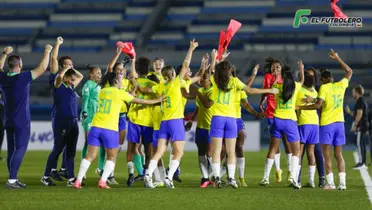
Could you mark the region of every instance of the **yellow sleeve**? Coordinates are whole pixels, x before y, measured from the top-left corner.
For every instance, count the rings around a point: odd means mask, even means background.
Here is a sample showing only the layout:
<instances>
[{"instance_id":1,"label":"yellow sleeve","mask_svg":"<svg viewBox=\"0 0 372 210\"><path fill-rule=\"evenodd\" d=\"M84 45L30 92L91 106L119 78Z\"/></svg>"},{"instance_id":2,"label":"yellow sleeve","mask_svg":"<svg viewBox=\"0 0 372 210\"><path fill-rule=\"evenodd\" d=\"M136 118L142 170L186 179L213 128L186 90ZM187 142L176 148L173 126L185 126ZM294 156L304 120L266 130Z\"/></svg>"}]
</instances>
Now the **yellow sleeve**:
<instances>
[{"instance_id":1,"label":"yellow sleeve","mask_svg":"<svg viewBox=\"0 0 372 210\"><path fill-rule=\"evenodd\" d=\"M347 88L349 84L349 80L347 78L343 78L342 80L338 82L339 85L346 89Z\"/></svg>"},{"instance_id":2,"label":"yellow sleeve","mask_svg":"<svg viewBox=\"0 0 372 210\"><path fill-rule=\"evenodd\" d=\"M236 77L235 76L234 81L235 85L238 91L239 90L243 90L246 85L242 82Z\"/></svg>"},{"instance_id":3,"label":"yellow sleeve","mask_svg":"<svg viewBox=\"0 0 372 210\"><path fill-rule=\"evenodd\" d=\"M241 100L243 100L247 99L247 95L245 91L241 91Z\"/></svg>"},{"instance_id":4,"label":"yellow sleeve","mask_svg":"<svg viewBox=\"0 0 372 210\"><path fill-rule=\"evenodd\" d=\"M128 103L131 103L134 98L134 96L133 96L127 92L125 91L120 91L119 94L120 100L124 101Z\"/></svg>"},{"instance_id":5,"label":"yellow sleeve","mask_svg":"<svg viewBox=\"0 0 372 210\"><path fill-rule=\"evenodd\" d=\"M301 89L302 85L298 82L297 83L296 81L295 86L296 91L299 91Z\"/></svg>"},{"instance_id":6,"label":"yellow sleeve","mask_svg":"<svg viewBox=\"0 0 372 210\"><path fill-rule=\"evenodd\" d=\"M321 85L319 91L318 98L324 101L325 101L325 99L329 91L329 87L328 89L329 86L325 85Z\"/></svg>"},{"instance_id":7,"label":"yellow sleeve","mask_svg":"<svg viewBox=\"0 0 372 210\"><path fill-rule=\"evenodd\" d=\"M160 84L157 84L151 87L153 92L154 93L158 95L160 95Z\"/></svg>"},{"instance_id":8,"label":"yellow sleeve","mask_svg":"<svg viewBox=\"0 0 372 210\"><path fill-rule=\"evenodd\" d=\"M300 89L297 95L296 105L301 106L302 104L301 100L304 98L304 94L303 89Z\"/></svg>"}]
</instances>

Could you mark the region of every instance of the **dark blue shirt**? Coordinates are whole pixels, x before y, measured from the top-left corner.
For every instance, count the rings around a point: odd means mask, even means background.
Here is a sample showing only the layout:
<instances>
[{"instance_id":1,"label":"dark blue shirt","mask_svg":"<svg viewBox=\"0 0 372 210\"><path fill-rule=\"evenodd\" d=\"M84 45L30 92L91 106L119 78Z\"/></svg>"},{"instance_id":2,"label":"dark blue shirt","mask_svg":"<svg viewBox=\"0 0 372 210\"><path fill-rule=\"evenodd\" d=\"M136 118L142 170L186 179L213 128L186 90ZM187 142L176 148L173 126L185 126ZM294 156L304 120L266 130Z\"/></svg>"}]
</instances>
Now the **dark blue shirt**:
<instances>
[{"instance_id":1,"label":"dark blue shirt","mask_svg":"<svg viewBox=\"0 0 372 210\"><path fill-rule=\"evenodd\" d=\"M77 95L73 88L74 87L68 87L63 83L62 83L59 88L53 88L53 96L55 107L55 118L61 119L65 119L76 118L78 117Z\"/></svg>"},{"instance_id":2,"label":"dark blue shirt","mask_svg":"<svg viewBox=\"0 0 372 210\"><path fill-rule=\"evenodd\" d=\"M3 96L5 108L5 126L30 126L31 117L30 116L29 100L30 84L32 80L32 72L30 71L28 72L23 72L19 74L9 73L0 72L0 82L3 92Z\"/></svg>"}]
</instances>

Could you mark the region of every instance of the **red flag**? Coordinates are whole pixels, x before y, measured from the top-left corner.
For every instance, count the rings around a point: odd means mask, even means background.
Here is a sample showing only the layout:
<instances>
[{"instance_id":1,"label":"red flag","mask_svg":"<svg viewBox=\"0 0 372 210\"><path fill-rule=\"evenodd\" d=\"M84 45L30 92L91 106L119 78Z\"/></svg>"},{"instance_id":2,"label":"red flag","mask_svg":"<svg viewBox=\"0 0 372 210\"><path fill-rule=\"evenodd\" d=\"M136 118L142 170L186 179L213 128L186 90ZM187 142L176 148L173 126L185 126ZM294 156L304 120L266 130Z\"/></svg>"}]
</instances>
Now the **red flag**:
<instances>
[{"instance_id":1,"label":"red flag","mask_svg":"<svg viewBox=\"0 0 372 210\"><path fill-rule=\"evenodd\" d=\"M221 31L220 36L220 40L218 50L217 60L220 60L224 51L226 50L231 40L237 31L241 28L242 24L239 22L235 20L231 19L229 25L227 29L227 31Z\"/></svg>"},{"instance_id":2,"label":"red flag","mask_svg":"<svg viewBox=\"0 0 372 210\"><path fill-rule=\"evenodd\" d=\"M347 17L336 4L336 3L340 1L338 0L331 0L331 7L334 14L334 17L337 18L348 19L348 15Z\"/></svg>"},{"instance_id":3,"label":"red flag","mask_svg":"<svg viewBox=\"0 0 372 210\"><path fill-rule=\"evenodd\" d=\"M123 42L123 47L122 52L125 53L132 59L136 56L136 53L132 43L130 42L125 42L124 44Z\"/></svg>"}]
</instances>

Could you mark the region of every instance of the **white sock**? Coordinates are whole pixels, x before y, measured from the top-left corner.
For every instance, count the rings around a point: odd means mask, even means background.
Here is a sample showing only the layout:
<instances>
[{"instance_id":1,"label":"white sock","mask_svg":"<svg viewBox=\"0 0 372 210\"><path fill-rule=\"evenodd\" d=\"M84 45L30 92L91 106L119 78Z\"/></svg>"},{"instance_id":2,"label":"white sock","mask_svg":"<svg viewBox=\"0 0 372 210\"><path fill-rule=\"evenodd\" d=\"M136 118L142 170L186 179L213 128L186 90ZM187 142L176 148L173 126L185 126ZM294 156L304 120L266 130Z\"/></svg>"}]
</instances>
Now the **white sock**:
<instances>
[{"instance_id":1,"label":"white sock","mask_svg":"<svg viewBox=\"0 0 372 210\"><path fill-rule=\"evenodd\" d=\"M199 167L202 174L203 178L207 179L209 177L208 174L209 176L208 171L208 162L206 158L206 156L199 156Z\"/></svg>"},{"instance_id":2,"label":"white sock","mask_svg":"<svg viewBox=\"0 0 372 210\"><path fill-rule=\"evenodd\" d=\"M236 164L227 164L228 172L228 174L229 178L234 179L235 177Z\"/></svg>"},{"instance_id":3,"label":"white sock","mask_svg":"<svg viewBox=\"0 0 372 210\"><path fill-rule=\"evenodd\" d=\"M127 162L128 173L130 174L134 174L134 164L131 160L130 162Z\"/></svg>"},{"instance_id":4,"label":"white sock","mask_svg":"<svg viewBox=\"0 0 372 210\"><path fill-rule=\"evenodd\" d=\"M161 180L160 174L158 168L155 169L153 175L154 173L154 179L156 182L160 182Z\"/></svg>"},{"instance_id":5,"label":"white sock","mask_svg":"<svg viewBox=\"0 0 372 210\"><path fill-rule=\"evenodd\" d=\"M158 161L154 160L150 160L148 168L146 175L149 175L151 178L153 175L154 170L158 167L157 166Z\"/></svg>"},{"instance_id":6,"label":"white sock","mask_svg":"<svg viewBox=\"0 0 372 210\"><path fill-rule=\"evenodd\" d=\"M316 167L316 165L312 165L312 167L310 164L309 169L308 173L309 173L308 177L309 183L313 183L314 182Z\"/></svg>"},{"instance_id":7,"label":"white sock","mask_svg":"<svg viewBox=\"0 0 372 210\"><path fill-rule=\"evenodd\" d=\"M171 160L169 164L169 168L168 175L167 174L168 179L172 180L173 178L173 176L178 167L180 163L179 161L175 160Z\"/></svg>"},{"instance_id":8,"label":"white sock","mask_svg":"<svg viewBox=\"0 0 372 210\"><path fill-rule=\"evenodd\" d=\"M104 171L102 175L101 180L105 182L107 181L107 179L114 169L115 168L115 164L114 161L108 160L106 160L106 162L104 166Z\"/></svg>"},{"instance_id":9,"label":"white sock","mask_svg":"<svg viewBox=\"0 0 372 210\"><path fill-rule=\"evenodd\" d=\"M276 168L276 172L277 171L281 170L280 165L280 158L281 154L279 153L277 154L275 154L274 159L274 163Z\"/></svg>"},{"instance_id":10,"label":"white sock","mask_svg":"<svg viewBox=\"0 0 372 210\"><path fill-rule=\"evenodd\" d=\"M291 167L292 169L291 165L292 163L291 162L292 158L291 160L292 154L293 153L288 153L287 156L287 165L288 171L291 171Z\"/></svg>"},{"instance_id":11,"label":"white sock","mask_svg":"<svg viewBox=\"0 0 372 210\"><path fill-rule=\"evenodd\" d=\"M272 166L274 162L274 159L271 159L267 158L264 171L264 178L265 180L269 180L269 177Z\"/></svg>"},{"instance_id":12,"label":"white sock","mask_svg":"<svg viewBox=\"0 0 372 210\"><path fill-rule=\"evenodd\" d=\"M17 180L18 179L8 179L8 182L11 184L15 183Z\"/></svg>"},{"instance_id":13,"label":"white sock","mask_svg":"<svg viewBox=\"0 0 372 210\"><path fill-rule=\"evenodd\" d=\"M164 166L158 166L158 168L157 168L159 172L160 176L160 179L161 181L165 181L166 174Z\"/></svg>"},{"instance_id":14,"label":"white sock","mask_svg":"<svg viewBox=\"0 0 372 210\"><path fill-rule=\"evenodd\" d=\"M299 158L296 156L291 156L291 164L290 162L291 168L291 177L293 180L297 182L298 178L298 174L299 162Z\"/></svg>"},{"instance_id":15,"label":"white sock","mask_svg":"<svg viewBox=\"0 0 372 210\"><path fill-rule=\"evenodd\" d=\"M244 178L245 164L245 158L243 157L241 158L237 158L237 162L238 172L239 178Z\"/></svg>"},{"instance_id":16,"label":"white sock","mask_svg":"<svg viewBox=\"0 0 372 210\"><path fill-rule=\"evenodd\" d=\"M213 176L212 162L212 158L211 157L207 157L208 165L208 167L209 177Z\"/></svg>"},{"instance_id":17,"label":"white sock","mask_svg":"<svg viewBox=\"0 0 372 210\"><path fill-rule=\"evenodd\" d=\"M299 178L300 180L302 179L298 176L300 176L300 173L302 165L299 165L297 169L297 176L296 176L298 181Z\"/></svg>"},{"instance_id":18,"label":"white sock","mask_svg":"<svg viewBox=\"0 0 372 210\"><path fill-rule=\"evenodd\" d=\"M78 174L77 179L79 182L82 182L82 180L85 175L87 171L90 166L91 162L85 159L82 159L80 167Z\"/></svg>"},{"instance_id":19,"label":"white sock","mask_svg":"<svg viewBox=\"0 0 372 210\"><path fill-rule=\"evenodd\" d=\"M220 172L221 172L220 169L221 171L220 163L212 163L213 176L214 175L216 177L221 177Z\"/></svg>"},{"instance_id":20,"label":"white sock","mask_svg":"<svg viewBox=\"0 0 372 210\"><path fill-rule=\"evenodd\" d=\"M224 163L221 168L220 166L220 177L223 177L226 172L226 166Z\"/></svg>"},{"instance_id":21,"label":"white sock","mask_svg":"<svg viewBox=\"0 0 372 210\"><path fill-rule=\"evenodd\" d=\"M340 172L342 173L339 173L340 184L342 184L346 185L346 173L344 172Z\"/></svg>"},{"instance_id":22,"label":"white sock","mask_svg":"<svg viewBox=\"0 0 372 210\"><path fill-rule=\"evenodd\" d=\"M331 185L334 185L334 178L333 173L330 173L326 175L327 183Z\"/></svg>"}]
</instances>

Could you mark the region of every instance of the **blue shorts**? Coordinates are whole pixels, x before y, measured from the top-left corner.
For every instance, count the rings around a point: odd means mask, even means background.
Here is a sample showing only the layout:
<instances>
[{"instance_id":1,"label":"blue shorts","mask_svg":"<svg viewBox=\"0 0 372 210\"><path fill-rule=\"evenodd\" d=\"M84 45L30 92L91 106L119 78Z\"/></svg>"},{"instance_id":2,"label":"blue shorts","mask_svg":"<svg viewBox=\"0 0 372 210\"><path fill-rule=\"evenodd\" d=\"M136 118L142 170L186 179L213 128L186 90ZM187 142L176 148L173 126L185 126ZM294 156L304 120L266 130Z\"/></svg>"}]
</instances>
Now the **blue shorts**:
<instances>
[{"instance_id":1,"label":"blue shorts","mask_svg":"<svg viewBox=\"0 0 372 210\"><path fill-rule=\"evenodd\" d=\"M213 116L211 120L210 135L210 137L215 138L237 138L237 123L235 118L229 117L217 116Z\"/></svg>"},{"instance_id":2,"label":"blue shorts","mask_svg":"<svg viewBox=\"0 0 372 210\"><path fill-rule=\"evenodd\" d=\"M237 126L237 130L238 134L240 132L238 131L245 130L245 126L243 120L241 118L237 118L236 120Z\"/></svg>"},{"instance_id":3,"label":"blue shorts","mask_svg":"<svg viewBox=\"0 0 372 210\"><path fill-rule=\"evenodd\" d=\"M301 139L300 140L302 144L318 144L319 142L319 127L318 125L314 125L306 124L308 125L303 125L299 126L299 131Z\"/></svg>"},{"instance_id":4,"label":"blue shorts","mask_svg":"<svg viewBox=\"0 0 372 210\"><path fill-rule=\"evenodd\" d=\"M268 122L268 128L270 129L272 126L274 122L274 118L267 118Z\"/></svg>"},{"instance_id":5,"label":"blue shorts","mask_svg":"<svg viewBox=\"0 0 372 210\"><path fill-rule=\"evenodd\" d=\"M119 133L120 132L107 129L95 127L93 125L90 130L88 134L88 145L97 146L99 147L102 146L105 148L109 149L113 149L119 147Z\"/></svg>"},{"instance_id":6,"label":"blue shorts","mask_svg":"<svg viewBox=\"0 0 372 210\"><path fill-rule=\"evenodd\" d=\"M119 126L118 124L119 128L119 131L126 130L126 118L125 114L120 114L119 121Z\"/></svg>"},{"instance_id":7,"label":"blue shorts","mask_svg":"<svg viewBox=\"0 0 372 210\"><path fill-rule=\"evenodd\" d=\"M185 139L185 134L186 136L185 130L184 123L183 119L173 119L171 120L161 121L160 130L159 129L158 139L161 139L172 140L172 142L177 141L184 141Z\"/></svg>"},{"instance_id":8,"label":"blue shorts","mask_svg":"<svg viewBox=\"0 0 372 210\"><path fill-rule=\"evenodd\" d=\"M298 129L297 122L293 120L287 119L274 118L273 120L273 124L270 129L270 132L272 137L282 139L283 134L285 134L287 136L288 142L295 142L300 140L300 137Z\"/></svg>"},{"instance_id":9,"label":"blue shorts","mask_svg":"<svg viewBox=\"0 0 372 210\"><path fill-rule=\"evenodd\" d=\"M158 138L159 130L154 130L152 136L153 140L152 143L153 147L157 148L158 140Z\"/></svg>"},{"instance_id":10,"label":"blue shorts","mask_svg":"<svg viewBox=\"0 0 372 210\"><path fill-rule=\"evenodd\" d=\"M196 128L195 137L195 143L198 144L210 144L211 140L210 142L209 130L200 128Z\"/></svg>"},{"instance_id":11,"label":"blue shorts","mask_svg":"<svg viewBox=\"0 0 372 210\"><path fill-rule=\"evenodd\" d=\"M141 136L142 138L142 144L147 144L152 143L153 139L153 135L152 137L153 132L153 128L151 127L143 126L135 124L130 121L128 121L128 127L127 140L130 142L137 144L141 142Z\"/></svg>"},{"instance_id":12,"label":"blue shorts","mask_svg":"<svg viewBox=\"0 0 372 210\"><path fill-rule=\"evenodd\" d=\"M345 132L344 123L342 122L336 122L328 125L320 126L320 130L319 128L320 134L320 144L324 144L328 145L339 146L344 145L346 142Z\"/></svg>"}]
</instances>

